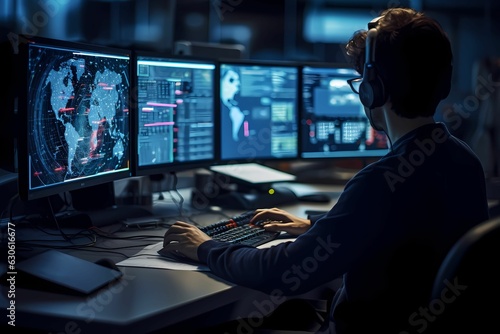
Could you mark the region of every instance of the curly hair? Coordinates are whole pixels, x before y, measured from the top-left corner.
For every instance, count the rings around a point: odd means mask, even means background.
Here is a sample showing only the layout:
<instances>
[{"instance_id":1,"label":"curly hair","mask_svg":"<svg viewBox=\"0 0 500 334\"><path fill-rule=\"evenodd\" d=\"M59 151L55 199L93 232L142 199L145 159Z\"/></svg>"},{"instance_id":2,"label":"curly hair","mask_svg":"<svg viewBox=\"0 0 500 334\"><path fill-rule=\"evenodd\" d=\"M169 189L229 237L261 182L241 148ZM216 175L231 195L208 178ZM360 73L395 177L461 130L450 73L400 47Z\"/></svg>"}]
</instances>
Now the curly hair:
<instances>
[{"instance_id":1,"label":"curly hair","mask_svg":"<svg viewBox=\"0 0 500 334\"><path fill-rule=\"evenodd\" d=\"M391 8L382 12L376 27L378 31L375 50L375 67L384 85L384 88L396 114L406 118L425 117L434 115L438 103L448 95L450 89L452 65L452 54L451 45L447 35L437 21L421 13L409 8ZM357 71L362 75L365 61L365 46L367 30L360 30L355 33L345 46L345 51L350 62Z\"/></svg>"}]
</instances>

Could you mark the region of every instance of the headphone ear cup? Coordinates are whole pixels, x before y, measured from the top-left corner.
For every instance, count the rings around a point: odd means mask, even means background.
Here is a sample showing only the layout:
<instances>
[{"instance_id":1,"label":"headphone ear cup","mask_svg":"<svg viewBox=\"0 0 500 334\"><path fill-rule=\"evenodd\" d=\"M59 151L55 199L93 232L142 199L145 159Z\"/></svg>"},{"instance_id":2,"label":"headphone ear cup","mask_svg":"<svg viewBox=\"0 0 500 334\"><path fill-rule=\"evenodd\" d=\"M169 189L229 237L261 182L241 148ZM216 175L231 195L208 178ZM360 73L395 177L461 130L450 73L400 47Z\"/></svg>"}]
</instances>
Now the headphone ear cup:
<instances>
[{"instance_id":1,"label":"headphone ear cup","mask_svg":"<svg viewBox=\"0 0 500 334\"><path fill-rule=\"evenodd\" d=\"M374 80L362 81L359 90L360 100L363 105L368 108L373 108L382 106L386 101L387 99L385 95L385 91L384 86L378 75Z\"/></svg>"},{"instance_id":2,"label":"headphone ear cup","mask_svg":"<svg viewBox=\"0 0 500 334\"><path fill-rule=\"evenodd\" d=\"M372 84L368 82L363 80L360 85L359 90L359 95L361 103L366 107L369 108L373 105L374 95Z\"/></svg>"}]
</instances>

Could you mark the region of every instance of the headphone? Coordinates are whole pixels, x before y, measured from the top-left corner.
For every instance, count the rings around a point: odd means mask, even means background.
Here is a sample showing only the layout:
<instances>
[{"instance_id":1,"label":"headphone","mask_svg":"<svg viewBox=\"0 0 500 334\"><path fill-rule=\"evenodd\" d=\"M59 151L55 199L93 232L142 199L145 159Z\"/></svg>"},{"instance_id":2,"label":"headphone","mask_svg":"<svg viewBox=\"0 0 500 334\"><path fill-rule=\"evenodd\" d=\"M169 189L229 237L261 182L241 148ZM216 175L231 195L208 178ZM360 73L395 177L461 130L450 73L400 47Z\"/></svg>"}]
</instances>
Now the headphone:
<instances>
[{"instance_id":1,"label":"headphone","mask_svg":"<svg viewBox=\"0 0 500 334\"><path fill-rule=\"evenodd\" d=\"M376 40L378 33L377 27L378 20L382 17L377 17L368 23L368 31L366 37L365 58L365 62L362 81L359 89L360 101L366 107L370 109L381 106L386 102L387 98L383 82L377 72L375 65L375 52Z\"/></svg>"}]
</instances>

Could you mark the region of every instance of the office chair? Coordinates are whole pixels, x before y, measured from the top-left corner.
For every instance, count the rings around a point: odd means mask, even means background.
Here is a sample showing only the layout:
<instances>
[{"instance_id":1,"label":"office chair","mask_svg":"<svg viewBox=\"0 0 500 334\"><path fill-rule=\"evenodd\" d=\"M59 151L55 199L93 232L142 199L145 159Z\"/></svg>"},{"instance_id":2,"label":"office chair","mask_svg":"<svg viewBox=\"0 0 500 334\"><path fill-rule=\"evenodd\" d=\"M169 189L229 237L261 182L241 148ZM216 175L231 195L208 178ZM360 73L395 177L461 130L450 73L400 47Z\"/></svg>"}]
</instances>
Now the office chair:
<instances>
[{"instance_id":1,"label":"office chair","mask_svg":"<svg viewBox=\"0 0 500 334\"><path fill-rule=\"evenodd\" d=\"M500 113L498 112L500 107L500 90L488 82L497 83L500 79L500 57L488 57L479 60L474 64L473 71L473 84L474 92L479 103L477 108L474 113L477 120L475 124L474 131L470 139L470 146L476 153L482 162L486 173L487 177L496 177L500 176L500 138Z\"/></svg>"},{"instance_id":2,"label":"office chair","mask_svg":"<svg viewBox=\"0 0 500 334\"><path fill-rule=\"evenodd\" d=\"M428 308L430 317L428 318L430 331L426 329L425 333L481 333L500 332L500 323L498 319L500 312L500 276L498 272L500 268L500 217L494 217L472 228L461 238L455 244L444 259L435 279L432 293Z\"/></svg>"}]
</instances>

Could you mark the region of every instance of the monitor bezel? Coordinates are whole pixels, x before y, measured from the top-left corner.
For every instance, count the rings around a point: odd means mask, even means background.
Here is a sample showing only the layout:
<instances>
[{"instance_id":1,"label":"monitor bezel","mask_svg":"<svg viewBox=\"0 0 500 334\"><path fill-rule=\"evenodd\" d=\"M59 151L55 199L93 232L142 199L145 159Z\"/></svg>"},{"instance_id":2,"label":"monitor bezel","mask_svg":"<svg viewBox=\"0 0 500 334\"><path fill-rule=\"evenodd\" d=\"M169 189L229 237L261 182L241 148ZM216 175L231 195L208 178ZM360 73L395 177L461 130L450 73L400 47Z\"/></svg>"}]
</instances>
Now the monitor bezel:
<instances>
[{"instance_id":1,"label":"monitor bezel","mask_svg":"<svg viewBox=\"0 0 500 334\"><path fill-rule=\"evenodd\" d=\"M330 160L371 159L380 159L390 152L390 146L386 149L382 149L358 151L349 150L343 151L338 151L339 153L334 155L314 156L316 157L304 156L305 153L310 152L305 150L304 137L305 129L304 131L305 123L306 110L304 107L304 69L308 68L319 69L348 69L357 72L358 76L361 76L350 63L344 62L303 62L300 67L300 113L299 118L300 122L299 135L299 159L304 162L318 162ZM386 144L390 145L389 139ZM351 154L347 154L347 152L351 152Z\"/></svg>"},{"instance_id":2,"label":"monitor bezel","mask_svg":"<svg viewBox=\"0 0 500 334\"><path fill-rule=\"evenodd\" d=\"M218 60L218 76L217 80L218 92L218 96L220 96L221 73L223 65L248 66L286 67L295 68L297 71L296 102L295 115L298 121L299 120L301 104L301 62L290 60L274 60L252 59L222 58ZM297 121L297 132L296 151L293 156L279 157L253 157L247 158L243 157L239 158L222 158L222 140L220 136L220 130L222 132L221 115L219 115L218 123L219 129L219 139L218 144L219 150L218 155L217 164L229 164L252 163L257 163L265 165L270 163L291 162L298 160L300 157L300 123ZM219 107L219 114L221 113L220 98L218 98L217 103Z\"/></svg>"},{"instance_id":3,"label":"monitor bezel","mask_svg":"<svg viewBox=\"0 0 500 334\"><path fill-rule=\"evenodd\" d=\"M65 192L83 189L112 182L132 176L132 170L130 165L131 153L131 146L130 139L126 150L128 166L110 173L99 174L83 178L76 178L66 182L62 182L37 188L31 188L29 175L30 170L29 148L29 138L30 132L28 119L29 105L28 97L29 71L29 49L31 45L36 45L101 54L108 54L129 57L129 81L131 77L131 50L79 42L68 41L36 36L20 36L17 44L13 46L13 56L17 74L20 79L16 80L15 97L17 109L15 112L18 118L17 156L18 166L18 189L20 199L24 201L33 200L60 194ZM129 110L128 135L132 134L131 98L132 85L129 85L128 104Z\"/></svg>"},{"instance_id":4,"label":"monitor bezel","mask_svg":"<svg viewBox=\"0 0 500 334\"><path fill-rule=\"evenodd\" d=\"M133 138L132 159L132 172L134 176L148 176L179 172L201 168L207 168L217 162L219 145L218 128L218 123L219 111L216 97L219 95L217 82L218 78L218 63L216 59L196 56L184 55L173 55L155 51L134 49L132 52L132 59L133 87L135 87L133 94L134 124L132 134ZM208 64L214 66L213 77L213 87L214 98L212 102L214 127L213 126L214 153L212 158L188 161L176 161L152 165L139 166L138 146L139 120L140 115L139 110L137 93L138 89L137 63L138 57L145 57L153 59L183 63L188 62L200 64Z\"/></svg>"}]
</instances>

